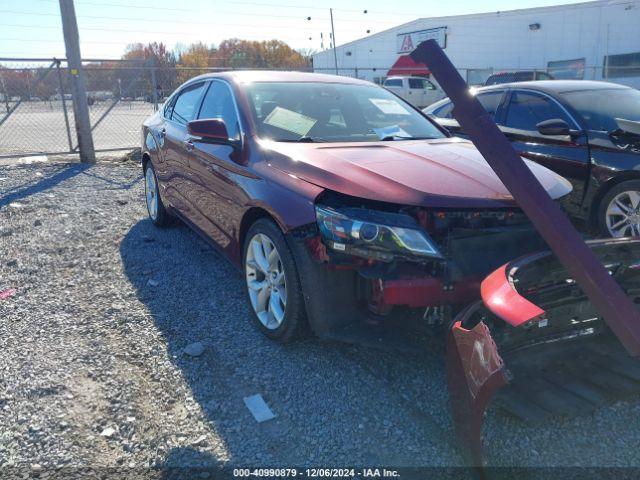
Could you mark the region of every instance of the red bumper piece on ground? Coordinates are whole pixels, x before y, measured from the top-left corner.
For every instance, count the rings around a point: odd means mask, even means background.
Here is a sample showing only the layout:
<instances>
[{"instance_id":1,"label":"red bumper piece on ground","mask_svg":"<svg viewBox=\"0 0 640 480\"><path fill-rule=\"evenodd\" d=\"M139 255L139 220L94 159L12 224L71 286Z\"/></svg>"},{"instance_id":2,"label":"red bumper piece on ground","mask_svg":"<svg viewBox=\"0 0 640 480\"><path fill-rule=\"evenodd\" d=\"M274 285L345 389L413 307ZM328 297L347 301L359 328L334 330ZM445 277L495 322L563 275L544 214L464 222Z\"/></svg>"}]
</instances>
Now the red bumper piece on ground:
<instances>
[{"instance_id":1,"label":"red bumper piece on ground","mask_svg":"<svg viewBox=\"0 0 640 480\"><path fill-rule=\"evenodd\" d=\"M447 378L454 424L458 439L465 443L464 448L470 455L475 466L482 466L482 428L485 411L496 391L508 383L503 362L487 327L483 322L479 323L470 331L461 326L463 320L457 320L448 334L447 345ZM467 308L458 318L464 318L477 308L478 303Z\"/></svg>"},{"instance_id":2,"label":"red bumper piece on ground","mask_svg":"<svg viewBox=\"0 0 640 480\"><path fill-rule=\"evenodd\" d=\"M481 295L485 306L497 316L506 322L515 327L522 325L532 320L541 318L545 312L539 307L532 303L522 296L514 289L509 280L509 276L507 271L508 263L501 267L489 275L481 284Z\"/></svg>"}]
</instances>

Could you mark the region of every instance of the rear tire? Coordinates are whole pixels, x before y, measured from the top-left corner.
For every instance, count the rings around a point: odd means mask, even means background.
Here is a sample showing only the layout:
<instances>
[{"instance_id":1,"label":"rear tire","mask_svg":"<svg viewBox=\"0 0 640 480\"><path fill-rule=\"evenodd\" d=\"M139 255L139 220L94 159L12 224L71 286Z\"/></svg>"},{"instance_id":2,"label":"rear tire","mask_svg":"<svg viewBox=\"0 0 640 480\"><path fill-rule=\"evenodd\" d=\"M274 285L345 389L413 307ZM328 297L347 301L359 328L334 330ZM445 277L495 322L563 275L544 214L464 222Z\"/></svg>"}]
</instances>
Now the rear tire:
<instances>
[{"instance_id":1,"label":"rear tire","mask_svg":"<svg viewBox=\"0 0 640 480\"><path fill-rule=\"evenodd\" d=\"M163 228L170 225L172 219L165 207L160 196L158 182L152 163L148 161L145 166L144 172L145 184L145 197L148 215L155 226Z\"/></svg>"},{"instance_id":2,"label":"rear tire","mask_svg":"<svg viewBox=\"0 0 640 480\"><path fill-rule=\"evenodd\" d=\"M601 233L606 236L617 238L627 236L640 236L640 180L628 180L620 183L609 190L600 203L598 210L598 226Z\"/></svg>"},{"instance_id":3,"label":"rear tire","mask_svg":"<svg viewBox=\"0 0 640 480\"><path fill-rule=\"evenodd\" d=\"M270 219L260 218L249 229L246 236L243 251L243 269L245 273L245 285L248 303L257 326L265 336L282 343L286 343L301 337L305 333L307 322L302 290L294 257L279 227Z\"/></svg>"}]
</instances>

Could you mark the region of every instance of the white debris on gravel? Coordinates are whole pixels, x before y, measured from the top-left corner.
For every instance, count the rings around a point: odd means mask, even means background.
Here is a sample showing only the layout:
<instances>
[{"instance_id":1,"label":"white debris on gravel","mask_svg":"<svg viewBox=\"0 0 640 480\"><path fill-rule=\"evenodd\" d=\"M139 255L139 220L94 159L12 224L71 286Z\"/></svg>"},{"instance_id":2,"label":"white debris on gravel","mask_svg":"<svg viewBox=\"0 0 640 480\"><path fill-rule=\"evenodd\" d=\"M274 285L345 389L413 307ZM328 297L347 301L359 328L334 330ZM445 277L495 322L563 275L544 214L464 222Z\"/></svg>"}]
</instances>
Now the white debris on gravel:
<instances>
[{"instance_id":1,"label":"white debris on gravel","mask_svg":"<svg viewBox=\"0 0 640 480\"><path fill-rule=\"evenodd\" d=\"M108 427L104 429L103 429L101 433L100 434L101 436L110 438L111 437L116 433L116 430L112 427Z\"/></svg>"},{"instance_id":2,"label":"white debris on gravel","mask_svg":"<svg viewBox=\"0 0 640 480\"><path fill-rule=\"evenodd\" d=\"M176 466L391 465L461 465L453 438L445 384L442 331L426 342L424 355L418 356L312 340L283 346L266 339L252 324L239 273L185 226L157 230L146 217L140 167L129 165L67 165L51 163L0 167L0 245L0 289L16 288L19 293L0 302L0 467L40 465L45 469L72 466L149 467ZM637 447L640 442L640 402L635 400L577 419L526 427L493 412L488 419L489 461L503 465L640 465ZM243 399L258 391L267 392L279 416L259 425L247 412ZM184 351L196 338L207 351L195 361ZM157 288L149 288L149 278L159 281ZM110 437L100 435L112 427L116 432Z\"/></svg>"},{"instance_id":3,"label":"white debris on gravel","mask_svg":"<svg viewBox=\"0 0 640 480\"><path fill-rule=\"evenodd\" d=\"M260 423L275 418L275 415L270 408L263 398L260 394L256 394L244 398L244 402L247 407L257 422Z\"/></svg>"}]
</instances>

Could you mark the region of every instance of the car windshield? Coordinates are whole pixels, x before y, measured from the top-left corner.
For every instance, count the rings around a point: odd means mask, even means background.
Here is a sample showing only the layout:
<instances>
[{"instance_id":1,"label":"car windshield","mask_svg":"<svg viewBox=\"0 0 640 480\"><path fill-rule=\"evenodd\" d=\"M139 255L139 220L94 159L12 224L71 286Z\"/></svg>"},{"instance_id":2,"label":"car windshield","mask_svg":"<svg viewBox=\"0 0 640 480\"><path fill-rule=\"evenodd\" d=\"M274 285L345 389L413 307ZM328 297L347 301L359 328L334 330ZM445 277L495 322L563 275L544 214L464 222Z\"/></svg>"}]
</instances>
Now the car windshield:
<instances>
[{"instance_id":1,"label":"car windshield","mask_svg":"<svg viewBox=\"0 0 640 480\"><path fill-rule=\"evenodd\" d=\"M581 115L589 130L605 131L609 132L619 129L615 119L620 118L635 121L640 121L640 91L634 89L618 88L598 89L566 92L562 93L568 103Z\"/></svg>"},{"instance_id":2,"label":"car windshield","mask_svg":"<svg viewBox=\"0 0 640 480\"><path fill-rule=\"evenodd\" d=\"M357 142L368 141L440 138L445 136L437 127L406 103L381 87L358 84L295 82L280 83L274 82L256 82L246 86L258 135L263 138L280 141Z\"/></svg>"}]
</instances>

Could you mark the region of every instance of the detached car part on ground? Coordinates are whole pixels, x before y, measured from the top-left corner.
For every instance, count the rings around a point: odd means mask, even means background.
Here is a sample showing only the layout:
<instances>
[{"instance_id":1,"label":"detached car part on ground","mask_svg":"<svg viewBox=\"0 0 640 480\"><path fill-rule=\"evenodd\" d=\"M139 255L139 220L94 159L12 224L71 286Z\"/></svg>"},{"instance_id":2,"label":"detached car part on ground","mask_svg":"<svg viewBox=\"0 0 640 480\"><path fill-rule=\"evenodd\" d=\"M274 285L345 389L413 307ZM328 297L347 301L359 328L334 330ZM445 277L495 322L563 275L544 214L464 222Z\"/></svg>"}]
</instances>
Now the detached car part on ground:
<instances>
[{"instance_id":1,"label":"detached car part on ground","mask_svg":"<svg viewBox=\"0 0 640 480\"><path fill-rule=\"evenodd\" d=\"M456 432L476 465L482 465L482 428L484 415L493 396L501 409L525 421L540 421L551 415L575 415L590 411L622 396L640 393L640 362L629 355L587 297L550 251L524 256L494 271L481 283L482 301L470 305L457 316L448 334L447 349L447 377ZM640 304L640 239L612 239L588 242L594 253L635 304Z\"/></svg>"}]
</instances>

